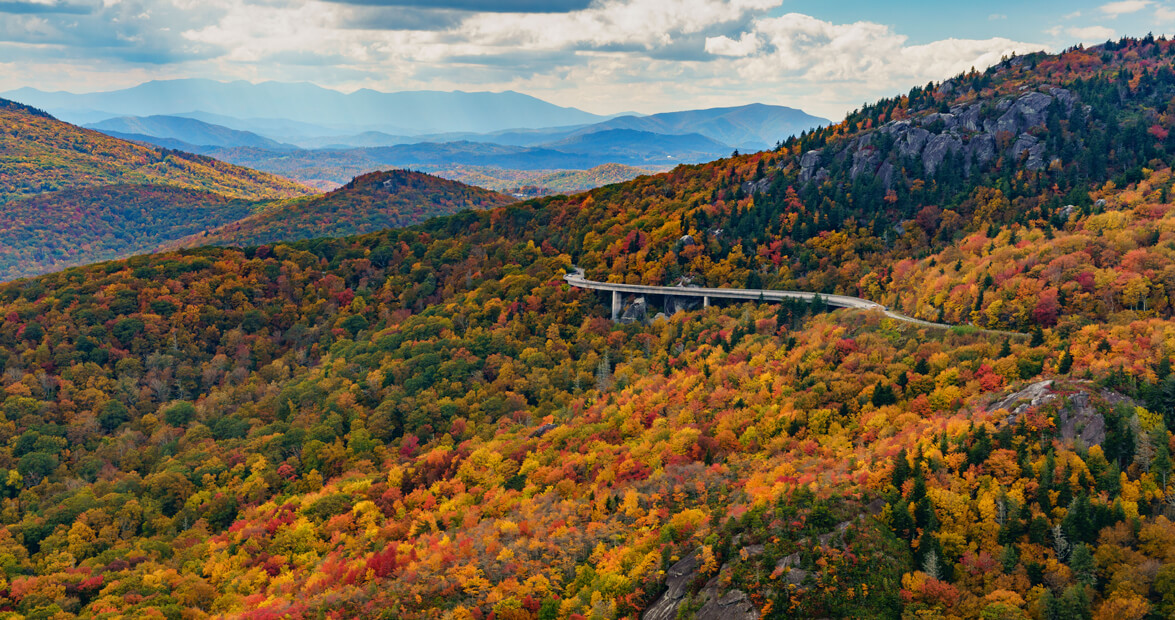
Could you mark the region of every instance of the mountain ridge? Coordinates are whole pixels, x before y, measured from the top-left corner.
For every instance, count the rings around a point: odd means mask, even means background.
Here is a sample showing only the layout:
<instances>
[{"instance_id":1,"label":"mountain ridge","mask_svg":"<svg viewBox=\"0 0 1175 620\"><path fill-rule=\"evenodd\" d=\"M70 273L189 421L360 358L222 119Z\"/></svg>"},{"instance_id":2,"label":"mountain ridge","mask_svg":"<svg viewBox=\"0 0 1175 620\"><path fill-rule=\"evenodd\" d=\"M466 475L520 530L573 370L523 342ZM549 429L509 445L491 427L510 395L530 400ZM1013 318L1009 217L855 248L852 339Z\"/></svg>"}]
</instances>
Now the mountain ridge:
<instances>
[{"instance_id":1,"label":"mountain ridge","mask_svg":"<svg viewBox=\"0 0 1175 620\"><path fill-rule=\"evenodd\" d=\"M244 198L269 198L288 197L312 193L308 187L264 173L234 166L207 157L149 147L120 140L57 120L51 116L5 103L0 109L0 125L4 130L0 143L6 157L0 163L0 201L60 189L118 183L164 183L188 188L214 191L228 196Z\"/></svg>"},{"instance_id":2,"label":"mountain ridge","mask_svg":"<svg viewBox=\"0 0 1175 620\"><path fill-rule=\"evenodd\" d=\"M371 90L344 93L307 83L264 82L256 84L243 81L229 82L192 79L147 82L127 89L87 94L47 93L28 87L4 93L50 110L103 110L119 116L172 115L200 110L205 112L248 117L278 116L305 123L339 123L349 125L387 126L387 118L410 118L420 132L447 130L491 130L522 126L533 127L599 121L605 117L545 102L537 98L512 91L498 93L486 92L407 91L387 93Z\"/></svg>"}]
</instances>

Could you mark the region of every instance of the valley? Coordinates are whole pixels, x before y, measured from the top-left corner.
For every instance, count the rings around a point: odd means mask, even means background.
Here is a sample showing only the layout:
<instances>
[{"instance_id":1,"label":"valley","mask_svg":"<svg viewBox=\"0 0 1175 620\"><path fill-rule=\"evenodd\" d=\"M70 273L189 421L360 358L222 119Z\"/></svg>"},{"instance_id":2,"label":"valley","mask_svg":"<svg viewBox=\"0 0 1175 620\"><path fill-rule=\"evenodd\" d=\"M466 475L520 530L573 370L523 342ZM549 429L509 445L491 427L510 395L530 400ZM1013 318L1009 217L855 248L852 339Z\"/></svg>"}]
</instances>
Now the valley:
<instances>
[{"instance_id":1,"label":"valley","mask_svg":"<svg viewBox=\"0 0 1175 620\"><path fill-rule=\"evenodd\" d=\"M598 115L513 92L331 90L305 83L175 80L86 95L17 88L0 101L0 291L0 614L10 617L593 619L644 618L948 618L1153 620L1175 614L1175 41L1150 36L1013 54L858 106L833 123L781 106L748 105L655 114ZM527 44L564 29L612 33L625 19L594 31L591 20L622 5L479 12L456 5L394 15L440 17L438 38L494 39L493 24L542 24ZM735 39L731 27L673 35L760 82L762 53L782 72L801 56L768 28L819 21L788 12ZM591 51L609 63L647 43L625 39ZM330 16L356 20L379 11L364 4ZM788 77L824 89L828 73ZM542 55L520 54L499 64L523 65ZM854 21L854 37L881 28Z\"/></svg>"}]
</instances>

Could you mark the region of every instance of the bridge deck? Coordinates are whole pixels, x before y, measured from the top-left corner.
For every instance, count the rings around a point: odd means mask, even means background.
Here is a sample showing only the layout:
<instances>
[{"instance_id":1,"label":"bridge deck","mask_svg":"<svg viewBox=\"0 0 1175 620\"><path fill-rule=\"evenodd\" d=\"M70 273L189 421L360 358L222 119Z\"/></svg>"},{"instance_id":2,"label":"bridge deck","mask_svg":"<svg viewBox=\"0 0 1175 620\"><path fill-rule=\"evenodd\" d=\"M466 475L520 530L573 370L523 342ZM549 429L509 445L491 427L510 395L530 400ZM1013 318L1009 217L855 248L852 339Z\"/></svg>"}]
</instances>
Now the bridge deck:
<instances>
[{"instance_id":1,"label":"bridge deck","mask_svg":"<svg viewBox=\"0 0 1175 620\"><path fill-rule=\"evenodd\" d=\"M813 292L752 289L673 287L601 282L586 279L579 268L563 277L570 286L586 289L619 293L665 295L683 297L702 297L708 305L710 299L726 299L744 301L783 301L789 299L799 299L811 302L818 296L827 304L834 307L881 311L889 318L924 327L949 329L957 326L915 319L893 311L878 303L856 297L840 295L826 295ZM1026 337L1023 333L1007 331L980 329L980 332L996 335ZM618 310L619 300L614 294L613 305L614 319Z\"/></svg>"}]
</instances>

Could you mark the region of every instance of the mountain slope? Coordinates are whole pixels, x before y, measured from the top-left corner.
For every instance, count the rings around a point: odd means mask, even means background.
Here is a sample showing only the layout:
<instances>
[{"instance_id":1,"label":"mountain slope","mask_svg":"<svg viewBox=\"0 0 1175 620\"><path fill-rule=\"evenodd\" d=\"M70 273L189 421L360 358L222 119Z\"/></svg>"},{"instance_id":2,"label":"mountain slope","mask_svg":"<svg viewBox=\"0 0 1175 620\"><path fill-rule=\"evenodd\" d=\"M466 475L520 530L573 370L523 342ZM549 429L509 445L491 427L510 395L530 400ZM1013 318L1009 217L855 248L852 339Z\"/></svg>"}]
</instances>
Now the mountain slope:
<instances>
[{"instance_id":1,"label":"mountain slope","mask_svg":"<svg viewBox=\"0 0 1175 620\"><path fill-rule=\"evenodd\" d=\"M472 209L485 209L515 202L508 196L415 172L396 170L368 174L356 178L343 188L321 196L271 205L252 217L193 235L176 243L174 247L201 245L231 245L243 247L321 237L339 237L407 226L434 217Z\"/></svg>"},{"instance_id":2,"label":"mountain slope","mask_svg":"<svg viewBox=\"0 0 1175 620\"><path fill-rule=\"evenodd\" d=\"M3 94L45 109L65 111L98 110L131 116L172 115L197 111L238 117L282 118L305 123L324 124L404 133L404 128L392 126L389 120L412 127L411 133L451 131L491 131L515 127L538 127L598 122L603 117L572 108L564 108L516 92L487 93L419 91L384 93L366 89L347 94L306 83L263 82L258 84L191 79L148 82L132 88L108 92L81 94L60 92L46 93L29 87Z\"/></svg>"},{"instance_id":3,"label":"mountain slope","mask_svg":"<svg viewBox=\"0 0 1175 620\"><path fill-rule=\"evenodd\" d=\"M142 146L58 121L47 115L39 115L0 99L0 149L5 155L0 161L0 202L25 195L42 193L61 189L119 183L160 184L214 192L232 197L256 199L292 197L310 193L307 187L271 175L230 165L210 158Z\"/></svg>"},{"instance_id":4,"label":"mountain slope","mask_svg":"<svg viewBox=\"0 0 1175 620\"><path fill-rule=\"evenodd\" d=\"M139 185L109 185L100 187L65 190L10 201L0 212L0 281L32 276L73 266L110 260L155 250L163 243L242 219L252 213L251 203L201 191L163 186Z\"/></svg>"},{"instance_id":5,"label":"mountain slope","mask_svg":"<svg viewBox=\"0 0 1175 620\"><path fill-rule=\"evenodd\" d=\"M204 248L70 270L0 287L3 495L4 597L20 615L403 617L1129 618L1172 617L1175 418L1172 179L1175 43L1151 38L1018 59L863 108L831 127L787 141L780 149L693 166L587 192L434 219L409 229L249 249ZM770 287L855 294L893 306L914 306L914 290L950 313L970 305L977 323L1031 328L1034 337L1002 341L969 329L921 329L891 322L878 313L831 312L807 304L710 306L629 325L608 320L611 298L567 287L561 277L576 265L616 282ZM1056 323L1032 309L1053 298ZM1039 96L1050 97L1043 125L1036 124Z\"/></svg>"},{"instance_id":6,"label":"mountain slope","mask_svg":"<svg viewBox=\"0 0 1175 620\"><path fill-rule=\"evenodd\" d=\"M145 135L157 138L177 140L186 143L201 146L234 147L252 147L272 149L294 148L250 132L239 131L189 118L169 116L150 116L146 117L118 117L85 126L117 137L121 134Z\"/></svg>"}]
</instances>

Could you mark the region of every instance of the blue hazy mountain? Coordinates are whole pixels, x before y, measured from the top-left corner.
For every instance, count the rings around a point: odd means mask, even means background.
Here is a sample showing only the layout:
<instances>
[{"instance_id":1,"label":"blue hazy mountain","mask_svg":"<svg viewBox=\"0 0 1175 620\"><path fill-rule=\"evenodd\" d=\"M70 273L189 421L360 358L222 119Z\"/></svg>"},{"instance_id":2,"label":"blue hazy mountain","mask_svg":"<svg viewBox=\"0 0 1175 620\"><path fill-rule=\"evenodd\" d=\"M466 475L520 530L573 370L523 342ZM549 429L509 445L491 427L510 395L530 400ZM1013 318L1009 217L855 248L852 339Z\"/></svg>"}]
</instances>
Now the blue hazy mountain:
<instances>
[{"instance_id":1,"label":"blue hazy mountain","mask_svg":"<svg viewBox=\"0 0 1175 620\"><path fill-rule=\"evenodd\" d=\"M727 145L748 150L761 150L773 147L778 142L821 125L829 125L832 121L805 113L801 110L787 107L761 104L752 104L743 106L663 113L646 116L625 116L614 118L592 126L596 131L624 129L663 134L697 133Z\"/></svg>"},{"instance_id":2,"label":"blue hazy mountain","mask_svg":"<svg viewBox=\"0 0 1175 620\"><path fill-rule=\"evenodd\" d=\"M562 152L590 154L601 159L601 163L620 163L630 165L674 165L680 163L693 163L714 160L729 154L731 147L699 133L677 134L665 134L629 129L608 129L601 131L579 134L541 145L546 149Z\"/></svg>"},{"instance_id":3,"label":"blue hazy mountain","mask_svg":"<svg viewBox=\"0 0 1175 620\"><path fill-rule=\"evenodd\" d=\"M253 147L269 149L287 149L296 147L267 138L252 132L236 130L190 118L158 115L145 117L118 117L85 126L112 135L144 137L149 137L177 141L193 145L219 147Z\"/></svg>"},{"instance_id":4,"label":"blue hazy mountain","mask_svg":"<svg viewBox=\"0 0 1175 620\"><path fill-rule=\"evenodd\" d=\"M45 109L67 120L99 110L117 116L175 115L196 111L242 118L280 118L305 123L352 126L364 129L406 127L417 133L456 131L487 132L520 127L534 128L599 122L608 118L573 108L561 107L521 93L412 91L387 93L366 89L345 93L306 83L266 82L255 84L243 81L225 82L201 79L150 81L124 90L82 94L63 92L45 92L30 87L11 91L2 96Z\"/></svg>"},{"instance_id":5,"label":"blue hazy mountain","mask_svg":"<svg viewBox=\"0 0 1175 620\"><path fill-rule=\"evenodd\" d=\"M750 104L745 106L692 110L655 114L646 116L624 115L593 124L534 129L518 128L481 134L457 133L421 137L434 141L464 140L523 146L536 146L594 133L623 129L664 135L699 134L732 148L747 150L764 150L772 147L778 142L816 127L830 124L829 120L814 116L795 108L762 104Z\"/></svg>"}]
</instances>

